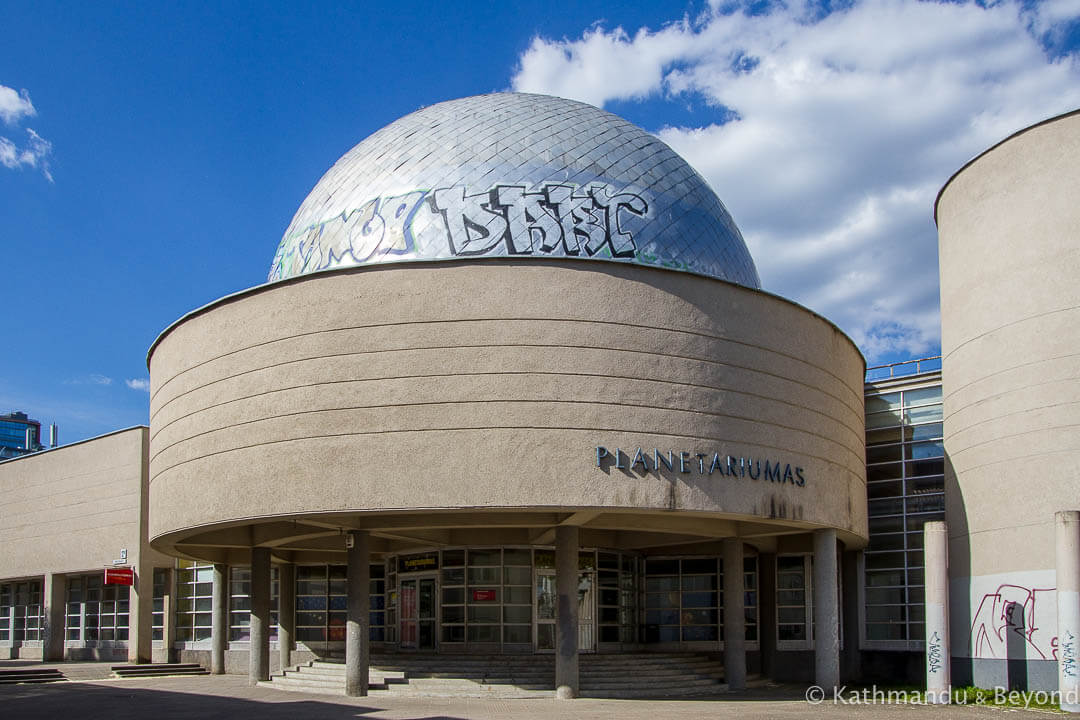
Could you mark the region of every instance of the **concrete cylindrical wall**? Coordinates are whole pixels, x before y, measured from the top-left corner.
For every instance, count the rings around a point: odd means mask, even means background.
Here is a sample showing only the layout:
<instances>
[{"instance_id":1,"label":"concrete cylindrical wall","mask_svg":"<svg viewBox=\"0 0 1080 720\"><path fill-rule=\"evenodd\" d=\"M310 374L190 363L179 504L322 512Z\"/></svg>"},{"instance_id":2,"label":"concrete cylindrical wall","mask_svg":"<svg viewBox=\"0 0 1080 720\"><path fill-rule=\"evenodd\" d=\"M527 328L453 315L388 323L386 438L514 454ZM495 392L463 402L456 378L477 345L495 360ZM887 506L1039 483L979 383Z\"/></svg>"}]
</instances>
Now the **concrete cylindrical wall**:
<instances>
[{"instance_id":1,"label":"concrete cylindrical wall","mask_svg":"<svg viewBox=\"0 0 1080 720\"><path fill-rule=\"evenodd\" d=\"M345 270L298 278L226 298L177 322L152 348L150 536L163 548L212 526L330 513L425 510L595 508L656 513L672 519L671 511L836 529L848 543L860 544L866 537L865 473L863 461L862 357L848 338L821 317L781 298L722 281L683 273L608 263L530 260L398 265ZM785 483L706 471L713 452L784 465ZM597 445L628 453L641 446L650 457L648 469L621 470L612 462L597 468ZM675 470L652 469L654 448L675 453ZM689 455L689 468L677 467L683 450ZM695 453L710 453L701 467Z\"/></svg>"},{"instance_id":2,"label":"concrete cylindrical wall","mask_svg":"<svg viewBox=\"0 0 1080 720\"><path fill-rule=\"evenodd\" d=\"M946 500L951 552L953 654L967 659L967 671L954 664L954 682L986 686L1020 684L1048 689L1056 688L1055 637L1054 511L1080 506L1076 469L1080 464L1080 360L1076 328L1080 327L1080 210L1076 189L1080 178L1080 114L1071 113L1021 131L978 157L954 176L939 195L937 210L940 244Z\"/></svg>"}]
</instances>

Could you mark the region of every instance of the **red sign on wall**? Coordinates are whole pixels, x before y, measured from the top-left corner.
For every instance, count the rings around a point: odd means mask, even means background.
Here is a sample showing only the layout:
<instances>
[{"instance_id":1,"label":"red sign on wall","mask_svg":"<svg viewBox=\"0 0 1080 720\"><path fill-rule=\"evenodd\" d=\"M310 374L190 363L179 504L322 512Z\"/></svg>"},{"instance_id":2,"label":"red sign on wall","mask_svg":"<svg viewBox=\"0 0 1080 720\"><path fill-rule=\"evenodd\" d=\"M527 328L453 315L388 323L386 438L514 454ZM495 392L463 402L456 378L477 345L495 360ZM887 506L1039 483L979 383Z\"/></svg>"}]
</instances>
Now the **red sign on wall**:
<instances>
[{"instance_id":1,"label":"red sign on wall","mask_svg":"<svg viewBox=\"0 0 1080 720\"><path fill-rule=\"evenodd\" d=\"M496 591L492 589L490 590L472 590L472 600L477 602L496 601Z\"/></svg>"},{"instance_id":2,"label":"red sign on wall","mask_svg":"<svg viewBox=\"0 0 1080 720\"><path fill-rule=\"evenodd\" d=\"M134 586L134 572L133 568L121 568L106 568L104 571L104 584L109 585L119 585Z\"/></svg>"}]
</instances>

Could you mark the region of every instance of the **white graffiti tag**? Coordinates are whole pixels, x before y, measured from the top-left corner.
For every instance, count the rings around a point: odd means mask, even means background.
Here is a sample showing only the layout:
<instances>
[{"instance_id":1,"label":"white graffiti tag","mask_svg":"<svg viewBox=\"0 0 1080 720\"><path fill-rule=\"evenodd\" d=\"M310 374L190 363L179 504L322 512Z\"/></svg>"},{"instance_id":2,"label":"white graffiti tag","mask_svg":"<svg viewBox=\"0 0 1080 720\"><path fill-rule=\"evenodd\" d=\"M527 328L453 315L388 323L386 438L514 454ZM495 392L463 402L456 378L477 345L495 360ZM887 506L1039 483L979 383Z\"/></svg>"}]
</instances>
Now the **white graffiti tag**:
<instances>
[{"instance_id":1,"label":"white graffiti tag","mask_svg":"<svg viewBox=\"0 0 1080 720\"><path fill-rule=\"evenodd\" d=\"M498 185L483 193L468 195L464 186L436 189L430 197L431 209L444 217L451 254L459 256L488 254L501 245L501 254L516 255L540 253L573 256L594 256L606 250L615 258L633 258L636 251L633 235L623 224L627 216L644 217L648 211L648 204L640 195L629 192L612 192L606 185L594 184L579 192L570 185L550 184L535 192L527 192L523 185Z\"/></svg>"},{"instance_id":2,"label":"white graffiti tag","mask_svg":"<svg viewBox=\"0 0 1080 720\"><path fill-rule=\"evenodd\" d=\"M270 281L304 273L397 257L404 259L428 259L490 255L510 256L537 255L631 259L638 257L634 234L649 213L649 202L640 194L624 189L618 191L601 182L582 187L553 182L531 190L521 184L498 184L483 192L469 194L464 185L459 185L376 198L288 235L279 246L269 277Z\"/></svg>"}]
</instances>

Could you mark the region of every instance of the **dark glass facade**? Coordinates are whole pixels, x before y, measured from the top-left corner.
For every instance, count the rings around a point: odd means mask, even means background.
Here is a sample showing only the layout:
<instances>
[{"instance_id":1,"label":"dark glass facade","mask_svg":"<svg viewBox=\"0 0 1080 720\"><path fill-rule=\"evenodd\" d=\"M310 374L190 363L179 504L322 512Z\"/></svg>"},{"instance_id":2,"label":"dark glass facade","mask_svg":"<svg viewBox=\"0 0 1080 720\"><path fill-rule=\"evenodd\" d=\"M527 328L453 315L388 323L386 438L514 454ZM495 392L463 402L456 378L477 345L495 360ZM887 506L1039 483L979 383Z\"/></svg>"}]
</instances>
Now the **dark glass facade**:
<instances>
[{"instance_id":1,"label":"dark glass facade","mask_svg":"<svg viewBox=\"0 0 1080 720\"><path fill-rule=\"evenodd\" d=\"M942 438L942 390L940 369L940 358L888 366L892 373L866 383L866 444L868 511L870 542L865 554L865 649L916 650L924 643L924 583L923 526L927 521L944 519L944 454ZM871 368L867 376L873 378L882 368Z\"/></svg>"}]
</instances>

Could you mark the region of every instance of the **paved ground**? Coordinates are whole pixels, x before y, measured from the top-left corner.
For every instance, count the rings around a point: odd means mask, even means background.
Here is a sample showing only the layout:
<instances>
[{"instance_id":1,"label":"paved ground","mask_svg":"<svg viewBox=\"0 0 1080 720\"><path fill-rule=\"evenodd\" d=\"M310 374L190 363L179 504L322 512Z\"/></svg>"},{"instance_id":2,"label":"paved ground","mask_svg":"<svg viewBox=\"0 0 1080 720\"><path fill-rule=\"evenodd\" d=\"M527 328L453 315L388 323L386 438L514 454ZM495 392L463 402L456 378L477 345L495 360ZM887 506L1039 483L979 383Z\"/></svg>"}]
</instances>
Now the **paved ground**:
<instances>
[{"instance_id":1,"label":"paved ground","mask_svg":"<svg viewBox=\"0 0 1080 720\"><path fill-rule=\"evenodd\" d=\"M460 718L534 718L538 720L610 718L621 720L662 720L688 718L731 718L735 720L768 720L805 717L828 718L839 715L877 720L932 718L1002 719L1001 709L969 706L933 707L892 704L837 705L830 696L819 705L810 705L804 700L805 687L775 686L701 700L577 700L378 697L349 699L345 697L305 695L261 688L249 688L244 676L201 676L114 680L92 680L35 685L0 685L0 716L6 720L48 720L74 718L113 720L248 720L322 720L354 718L450 720ZM1009 710L1016 715L1047 717L1045 712Z\"/></svg>"}]
</instances>

